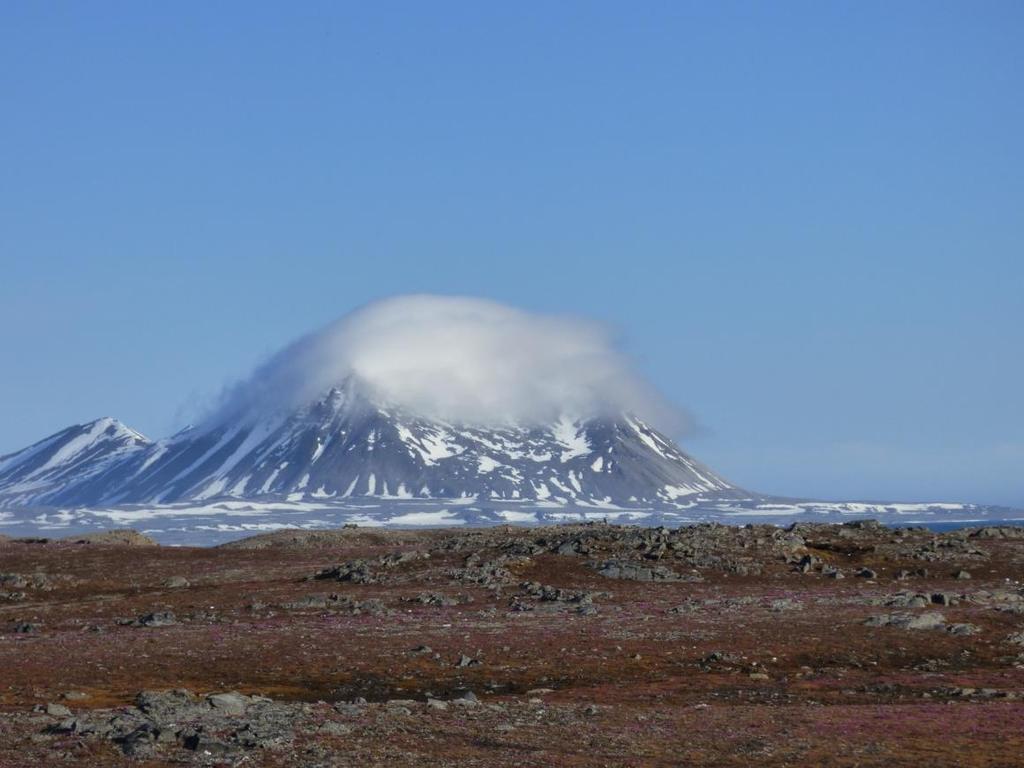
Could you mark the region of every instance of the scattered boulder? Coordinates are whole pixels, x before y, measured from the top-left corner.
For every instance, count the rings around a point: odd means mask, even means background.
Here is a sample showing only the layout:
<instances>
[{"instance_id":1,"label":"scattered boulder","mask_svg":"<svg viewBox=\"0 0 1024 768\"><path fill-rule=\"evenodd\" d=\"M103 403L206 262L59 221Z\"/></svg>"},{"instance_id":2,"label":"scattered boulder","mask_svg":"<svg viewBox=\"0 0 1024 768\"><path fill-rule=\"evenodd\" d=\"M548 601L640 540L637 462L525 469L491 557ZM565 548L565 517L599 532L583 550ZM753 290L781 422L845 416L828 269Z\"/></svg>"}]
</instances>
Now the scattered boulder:
<instances>
[{"instance_id":1,"label":"scattered boulder","mask_svg":"<svg viewBox=\"0 0 1024 768\"><path fill-rule=\"evenodd\" d=\"M130 546L159 546L155 540L133 529L116 529L67 537L64 541L80 544Z\"/></svg>"},{"instance_id":2,"label":"scattered boulder","mask_svg":"<svg viewBox=\"0 0 1024 768\"><path fill-rule=\"evenodd\" d=\"M130 624L134 626L155 628L160 627L172 626L178 623L176 615L171 611L158 611L141 615Z\"/></svg>"},{"instance_id":3,"label":"scattered boulder","mask_svg":"<svg viewBox=\"0 0 1024 768\"><path fill-rule=\"evenodd\" d=\"M226 714L233 715L239 715L244 714L250 702L249 697L244 696L236 692L213 694L206 697L206 701L210 707L221 711Z\"/></svg>"},{"instance_id":4,"label":"scattered boulder","mask_svg":"<svg viewBox=\"0 0 1024 768\"><path fill-rule=\"evenodd\" d=\"M379 579L372 571L369 563L364 560L356 560L320 570L314 574L313 579L318 580L331 580L361 584L379 583Z\"/></svg>"},{"instance_id":5,"label":"scattered boulder","mask_svg":"<svg viewBox=\"0 0 1024 768\"><path fill-rule=\"evenodd\" d=\"M598 563L591 563L590 567L594 568L601 575L607 578L614 579L640 581L679 581L683 578L676 572L664 566L643 564L618 560L611 560Z\"/></svg>"},{"instance_id":6,"label":"scattered boulder","mask_svg":"<svg viewBox=\"0 0 1024 768\"><path fill-rule=\"evenodd\" d=\"M919 614L883 614L870 617L863 623L867 626L878 627L891 626L904 629L923 630L945 628L945 618L942 613L934 612Z\"/></svg>"},{"instance_id":7,"label":"scattered boulder","mask_svg":"<svg viewBox=\"0 0 1024 768\"><path fill-rule=\"evenodd\" d=\"M975 530L969 535L973 538L990 539L1017 539L1024 538L1024 527L1016 526L987 526Z\"/></svg>"},{"instance_id":8,"label":"scattered boulder","mask_svg":"<svg viewBox=\"0 0 1024 768\"><path fill-rule=\"evenodd\" d=\"M378 598L370 598L363 600L356 600L347 596L332 593L330 594L313 594L297 600L280 604L280 608L287 610L325 610L332 613L347 613L353 615L383 615L388 612L385 604Z\"/></svg>"},{"instance_id":9,"label":"scattered boulder","mask_svg":"<svg viewBox=\"0 0 1024 768\"><path fill-rule=\"evenodd\" d=\"M947 632L953 635L962 636L967 636L976 634L981 631L979 627L973 624L967 623L955 623L946 627Z\"/></svg>"},{"instance_id":10,"label":"scattered boulder","mask_svg":"<svg viewBox=\"0 0 1024 768\"><path fill-rule=\"evenodd\" d=\"M67 706L56 703L49 703L44 706L43 710L47 715L55 717L71 717L72 711Z\"/></svg>"}]
</instances>

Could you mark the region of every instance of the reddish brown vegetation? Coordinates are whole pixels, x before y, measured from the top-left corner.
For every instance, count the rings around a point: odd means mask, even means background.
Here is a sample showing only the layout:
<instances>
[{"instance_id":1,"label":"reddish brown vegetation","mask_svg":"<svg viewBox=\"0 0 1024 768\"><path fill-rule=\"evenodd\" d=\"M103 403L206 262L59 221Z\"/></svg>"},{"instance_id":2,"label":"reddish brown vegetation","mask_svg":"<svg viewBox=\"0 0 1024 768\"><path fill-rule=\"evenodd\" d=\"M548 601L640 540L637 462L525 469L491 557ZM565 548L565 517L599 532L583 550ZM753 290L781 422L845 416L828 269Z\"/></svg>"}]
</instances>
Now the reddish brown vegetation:
<instances>
[{"instance_id":1,"label":"reddish brown vegetation","mask_svg":"<svg viewBox=\"0 0 1024 768\"><path fill-rule=\"evenodd\" d=\"M55 718L28 714L37 705L58 701L79 712L128 706L140 690L185 687L201 693L228 690L314 704L305 715L345 721L346 734L320 735L301 727L290 747L204 757L173 743L146 758L152 766L197 761L276 765L676 766L680 765L985 766L1024 764L1024 648L1007 639L1024 630L1024 539L918 532L900 538L879 527L842 534L835 525L783 541L776 535L723 533L701 550L719 557L712 566L672 545L665 549L599 526L538 530L467 532L343 531L316 537L277 534L242 547L194 549L65 543L0 542L0 573L46 576L0 604L0 765L131 763L117 743L67 734L40 735ZM642 582L605 578L594 565L609 557L666 565L688 580ZM941 611L944 628L927 630L865 626L871 615ZM308 579L327 565L365 559L374 577L369 584ZM901 592L951 595L955 604L921 608L885 605ZM589 596L583 599L540 600L521 584L530 581ZM168 626L134 626L120 621L169 610L177 622ZM478 706L431 708L420 702L457 699L467 690L479 697ZM507 572L480 585L466 569L493 562ZM357 698L370 700L361 715L341 714L332 704ZM378 557L411 550L431 556L387 566ZM585 554L555 554L558 544L582 535ZM844 579L822 576L820 564L842 567ZM448 598L446 606L417 600L425 592ZM801 574L796 561L809 553L815 567ZM974 634L953 634L947 627L972 624ZM899 569L930 572L895 581ZM859 566L875 570L873 579L853 576ZM187 587L168 588L172 576L188 579ZM954 579L957 569L969 570L972 579ZM397 710L385 701L414 699ZM334 593L322 604L302 599ZM87 697L61 700L72 690Z\"/></svg>"}]
</instances>

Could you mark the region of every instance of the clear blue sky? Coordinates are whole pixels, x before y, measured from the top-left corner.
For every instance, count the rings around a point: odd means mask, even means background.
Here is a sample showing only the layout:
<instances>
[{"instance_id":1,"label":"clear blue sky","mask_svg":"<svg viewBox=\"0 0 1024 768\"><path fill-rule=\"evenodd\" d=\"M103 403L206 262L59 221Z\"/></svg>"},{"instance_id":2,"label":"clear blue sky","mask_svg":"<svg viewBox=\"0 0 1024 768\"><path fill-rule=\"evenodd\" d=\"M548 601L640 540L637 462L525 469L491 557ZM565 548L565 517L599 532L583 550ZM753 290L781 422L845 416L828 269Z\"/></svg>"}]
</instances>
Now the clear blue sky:
<instances>
[{"instance_id":1,"label":"clear blue sky","mask_svg":"<svg viewBox=\"0 0 1024 768\"><path fill-rule=\"evenodd\" d=\"M153 437L168 434L194 402L215 393L281 344L373 298L416 290L486 296L533 309L586 314L613 324L656 384L704 425L683 444L731 479L756 490L833 498L952 499L1024 505L1024 6L1009 2L279 3L35 3L0 4L0 454L73 423L112 414Z\"/></svg>"}]
</instances>

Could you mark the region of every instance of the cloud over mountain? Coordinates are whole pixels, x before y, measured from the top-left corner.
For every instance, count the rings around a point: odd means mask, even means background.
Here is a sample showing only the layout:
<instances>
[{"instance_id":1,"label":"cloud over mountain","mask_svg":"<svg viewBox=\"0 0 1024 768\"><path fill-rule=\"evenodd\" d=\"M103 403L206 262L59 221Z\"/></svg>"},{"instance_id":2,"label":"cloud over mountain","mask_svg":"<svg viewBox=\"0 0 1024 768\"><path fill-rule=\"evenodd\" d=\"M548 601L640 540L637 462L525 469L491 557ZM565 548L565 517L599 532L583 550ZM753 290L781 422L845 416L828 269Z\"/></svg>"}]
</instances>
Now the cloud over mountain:
<instances>
[{"instance_id":1,"label":"cloud over mountain","mask_svg":"<svg viewBox=\"0 0 1024 768\"><path fill-rule=\"evenodd\" d=\"M373 398L429 417L464 423L549 422L564 413L582 417L632 412L669 431L679 431L687 422L685 415L666 401L637 372L631 360L617 348L607 328L597 323L573 317L533 313L485 299L420 294L394 297L370 303L287 346L226 394L219 415L234 418L247 412L263 414L276 409L290 409L317 398L334 386L353 381Z\"/></svg>"}]
</instances>

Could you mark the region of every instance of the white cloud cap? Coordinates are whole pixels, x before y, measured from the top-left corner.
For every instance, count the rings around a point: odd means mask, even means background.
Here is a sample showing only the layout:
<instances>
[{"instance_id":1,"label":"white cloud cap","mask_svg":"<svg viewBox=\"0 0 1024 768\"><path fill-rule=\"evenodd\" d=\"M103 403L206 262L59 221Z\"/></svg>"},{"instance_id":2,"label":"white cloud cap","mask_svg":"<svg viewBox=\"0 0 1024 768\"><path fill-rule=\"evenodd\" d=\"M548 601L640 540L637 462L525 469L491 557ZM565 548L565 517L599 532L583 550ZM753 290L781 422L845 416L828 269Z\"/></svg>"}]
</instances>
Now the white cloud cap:
<instances>
[{"instance_id":1,"label":"white cloud cap","mask_svg":"<svg viewBox=\"0 0 1024 768\"><path fill-rule=\"evenodd\" d=\"M603 325L570 317L532 313L485 299L431 295L406 295L373 302L286 347L230 392L224 408L236 415L238 410L290 408L309 402L348 380L355 379L373 398L427 417L469 424L548 422L563 414L580 417L634 413L665 429L679 431L686 421L684 414L666 403L636 372L626 357L617 350Z\"/></svg>"}]
</instances>

